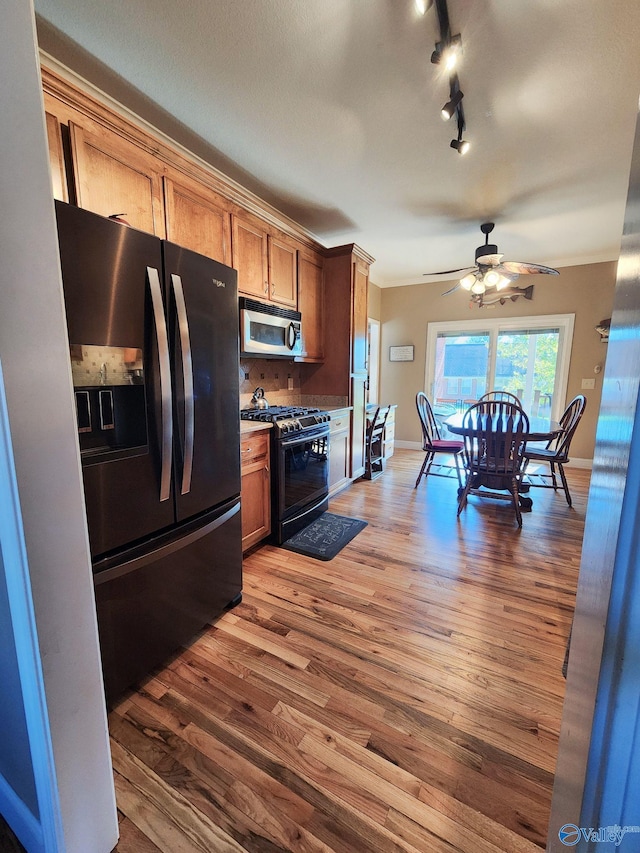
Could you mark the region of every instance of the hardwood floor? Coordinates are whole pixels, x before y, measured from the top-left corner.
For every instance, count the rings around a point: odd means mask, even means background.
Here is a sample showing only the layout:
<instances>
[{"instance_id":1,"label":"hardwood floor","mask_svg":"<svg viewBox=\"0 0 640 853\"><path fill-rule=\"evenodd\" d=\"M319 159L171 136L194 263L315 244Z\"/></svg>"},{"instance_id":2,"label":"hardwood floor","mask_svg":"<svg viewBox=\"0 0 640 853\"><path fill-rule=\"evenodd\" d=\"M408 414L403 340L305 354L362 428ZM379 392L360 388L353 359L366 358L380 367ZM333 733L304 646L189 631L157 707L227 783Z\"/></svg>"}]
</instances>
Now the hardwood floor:
<instances>
[{"instance_id":1,"label":"hardwood floor","mask_svg":"<svg viewBox=\"0 0 640 853\"><path fill-rule=\"evenodd\" d=\"M412 853L530 853L545 846L564 687L561 669L574 605L589 471L568 470L574 508L568 508L562 492L533 489L534 510L524 516L520 531L509 503L471 497L459 520L456 516L456 481L432 477L413 488L423 454L400 449L377 481L360 481L331 501L331 511L368 520L368 526L331 562L322 562L267 545L246 558L243 601L113 709L109 717L121 831L117 853L268 851Z\"/></svg>"}]
</instances>

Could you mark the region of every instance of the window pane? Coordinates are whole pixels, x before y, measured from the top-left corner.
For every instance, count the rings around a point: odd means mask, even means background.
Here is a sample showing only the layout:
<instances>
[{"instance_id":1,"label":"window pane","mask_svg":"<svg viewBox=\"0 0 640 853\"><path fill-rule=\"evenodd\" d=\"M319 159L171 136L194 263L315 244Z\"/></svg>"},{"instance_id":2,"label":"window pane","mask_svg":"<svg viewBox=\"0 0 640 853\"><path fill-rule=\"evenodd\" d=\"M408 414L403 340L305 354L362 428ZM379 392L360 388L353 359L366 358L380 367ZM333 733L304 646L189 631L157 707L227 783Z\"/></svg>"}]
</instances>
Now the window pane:
<instances>
[{"instance_id":1,"label":"window pane","mask_svg":"<svg viewBox=\"0 0 640 853\"><path fill-rule=\"evenodd\" d=\"M485 392L486 388L489 353L489 332L480 332L472 335L448 334L438 334L436 342L436 362L434 388L433 394L435 403L452 403L458 405L463 405L474 401Z\"/></svg>"},{"instance_id":2,"label":"window pane","mask_svg":"<svg viewBox=\"0 0 640 853\"><path fill-rule=\"evenodd\" d=\"M499 332L497 345L495 389L510 391L519 397L525 410L529 413L532 428L536 419L548 419L550 415L556 376L559 340L559 329L544 329L540 330L524 330Z\"/></svg>"}]
</instances>

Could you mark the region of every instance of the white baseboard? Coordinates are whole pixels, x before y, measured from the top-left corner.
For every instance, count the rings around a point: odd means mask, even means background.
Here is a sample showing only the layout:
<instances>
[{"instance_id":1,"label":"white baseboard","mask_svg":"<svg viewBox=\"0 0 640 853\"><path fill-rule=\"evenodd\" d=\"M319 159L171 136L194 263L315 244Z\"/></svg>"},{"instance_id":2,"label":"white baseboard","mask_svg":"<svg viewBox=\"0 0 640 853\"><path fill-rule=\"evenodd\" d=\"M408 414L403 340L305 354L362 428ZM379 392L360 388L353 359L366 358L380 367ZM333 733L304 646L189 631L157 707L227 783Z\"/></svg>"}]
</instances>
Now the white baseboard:
<instances>
[{"instance_id":1,"label":"white baseboard","mask_svg":"<svg viewBox=\"0 0 640 853\"><path fill-rule=\"evenodd\" d=\"M593 459L587 458L572 458L565 466L571 468L593 469ZM400 449L422 450L422 445L420 442L410 441L406 441L395 439L395 446Z\"/></svg>"}]
</instances>

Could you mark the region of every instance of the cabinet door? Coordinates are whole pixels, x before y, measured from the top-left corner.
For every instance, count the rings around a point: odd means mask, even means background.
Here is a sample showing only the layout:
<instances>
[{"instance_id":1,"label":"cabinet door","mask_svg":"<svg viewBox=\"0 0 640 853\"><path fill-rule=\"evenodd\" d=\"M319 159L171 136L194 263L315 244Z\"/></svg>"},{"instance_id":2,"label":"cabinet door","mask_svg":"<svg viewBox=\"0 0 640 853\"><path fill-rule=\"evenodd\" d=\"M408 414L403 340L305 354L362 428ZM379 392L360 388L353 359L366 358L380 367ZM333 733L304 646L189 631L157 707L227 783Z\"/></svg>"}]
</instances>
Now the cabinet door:
<instances>
[{"instance_id":1,"label":"cabinet door","mask_svg":"<svg viewBox=\"0 0 640 853\"><path fill-rule=\"evenodd\" d=\"M269 432L260 433L254 433L241 439L241 504L242 526L242 546L244 551L271 533L270 474Z\"/></svg>"},{"instance_id":2,"label":"cabinet door","mask_svg":"<svg viewBox=\"0 0 640 853\"><path fill-rule=\"evenodd\" d=\"M394 452L395 438L395 407L391 406L385 426L384 439L384 457L388 458L392 456Z\"/></svg>"},{"instance_id":3,"label":"cabinet door","mask_svg":"<svg viewBox=\"0 0 640 853\"><path fill-rule=\"evenodd\" d=\"M62 143L60 124L57 117L48 112L45 113L46 119L46 127L49 151L49 157L52 187L53 197L58 200L66 202L68 201L66 174Z\"/></svg>"},{"instance_id":4,"label":"cabinet door","mask_svg":"<svg viewBox=\"0 0 640 853\"><path fill-rule=\"evenodd\" d=\"M132 227L165 238L161 178L159 172L155 170L153 158L133 144L106 130L98 134L89 132L70 121L70 129L78 205L106 217L121 214Z\"/></svg>"},{"instance_id":5,"label":"cabinet door","mask_svg":"<svg viewBox=\"0 0 640 853\"><path fill-rule=\"evenodd\" d=\"M351 468L351 478L355 479L363 475L365 469L366 445L366 390L367 378L365 374L352 377L351 384L352 427L351 450L352 457Z\"/></svg>"},{"instance_id":6,"label":"cabinet door","mask_svg":"<svg viewBox=\"0 0 640 853\"><path fill-rule=\"evenodd\" d=\"M267 235L263 229L249 221L234 214L233 219L233 233L232 248L233 266L238 272L238 292L264 301L269 298L269 289L267 259Z\"/></svg>"},{"instance_id":7,"label":"cabinet door","mask_svg":"<svg viewBox=\"0 0 640 853\"><path fill-rule=\"evenodd\" d=\"M336 493L342 488L350 483L350 456L351 444L350 440L351 412L347 409L331 413L330 430L329 483L330 496Z\"/></svg>"},{"instance_id":8,"label":"cabinet door","mask_svg":"<svg viewBox=\"0 0 640 853\"><path fill-rule=\"evenodd\" d=\"M299 360L314 362L321 362L324 358L324 286L322 262L299 252L298 273L298 309L302 315L302 355Z\"/></svg>"},{"instance_id":9,"label":"cabinet door","mask_svg":"<svg viewBox=\"0 0 640 853\"><path fill-rule=\"evenodd\" d=\"M178 183L171 179L164 178L167 239L177 244L230 266L231 262L231 254L230 213L225 207L222 199L213 192L208 193L204 187L198 193L182 183Z\"/></svg>"},{"instance_id":10,"label":"cabinet door","mask_svg":"<svg viewBox=\"0 0 640 853\"><path fill-rule=\"evenodd\" d=\"M352 372L364 372L368 371L367 358L368 303L369 266L360 260L354 261L353 279L352 326Z\"/></svg>"},{"instance_id":11,"label":"cabinet door","mask_svg":"<svg viewBox=\"0 0 640 853\"><path fill-rule=\"evenodd\" d=\"M268 239L269 281L269 298L274 302L295 308L297 304L297 252L294 247L270 235Z\"/></svg>"}]
</instances>

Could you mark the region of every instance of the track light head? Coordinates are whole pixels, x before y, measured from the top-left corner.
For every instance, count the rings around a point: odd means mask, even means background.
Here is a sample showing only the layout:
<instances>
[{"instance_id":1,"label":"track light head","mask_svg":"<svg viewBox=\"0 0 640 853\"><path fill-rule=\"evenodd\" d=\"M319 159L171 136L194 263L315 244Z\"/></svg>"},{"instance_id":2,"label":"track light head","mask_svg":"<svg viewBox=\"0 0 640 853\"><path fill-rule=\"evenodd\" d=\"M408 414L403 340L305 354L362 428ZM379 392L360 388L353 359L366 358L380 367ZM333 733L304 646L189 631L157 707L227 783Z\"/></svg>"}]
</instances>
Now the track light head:
<instances>
[{"instance_id":1,"label":"track light head","mask_svg":"<svg viewBox=\"0 0 640 853\"><path fill-rule=\"evenodd\" d=\"M436 43L435 48L431 56L431 63L439 65L443 63L445 71L452 73L457 66L462 50L460 33L451 37L446 41L441 41Z\"/></svg>"},{"instance_id":2,"label":"track light head","mask_svg":"<svg viewBox=\"0 0 640 853\"><path fill-rule=\"evenodd\" d=\"M468 151L470 147L470 143L466 140L460 139L451 140L450 147L458 151L458 154L463 155Z\"/></svg>"},{"instance_id":3,"label":"track light head","mask_svg":"<svg viewBox=\"0 0 640 853\"><path fill-rule=\"evenodd\" d=\"M428 10L432 6L433 0L414 0L416 10L420 15L424 15Z\"/></svg>"},{"instance_id":4,"label":"track light head","mask_svg":"<svg viewBox=\"0 0 640 853\"><path fill-rule=\"evenodd\" d=\"M451 119L455 112L458 105L464 96L461 90L457 89L458 90L452 93L450 99L443 107L441 113L442 118L446 121Z\"/></svg>"}]
</instances>

